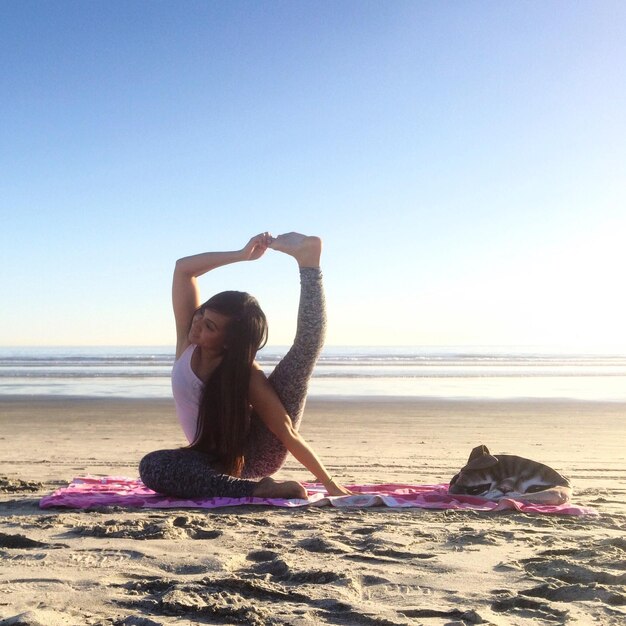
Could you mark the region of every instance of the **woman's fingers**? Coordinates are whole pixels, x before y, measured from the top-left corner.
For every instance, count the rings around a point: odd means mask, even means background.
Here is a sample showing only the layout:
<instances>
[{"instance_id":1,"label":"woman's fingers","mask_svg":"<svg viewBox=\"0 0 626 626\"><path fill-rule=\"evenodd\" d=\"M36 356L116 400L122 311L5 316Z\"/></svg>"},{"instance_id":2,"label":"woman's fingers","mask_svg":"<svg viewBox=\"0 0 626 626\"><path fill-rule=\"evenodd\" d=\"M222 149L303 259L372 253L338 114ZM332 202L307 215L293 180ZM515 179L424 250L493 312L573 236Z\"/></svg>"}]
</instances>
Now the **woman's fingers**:
<instances>
[{"instance_id":1,"label":"woman's fingers","mask_svg":"<svg viewBox=\"0 0 626 626\"><path fill-rule=\"evenodd\" d=\"M353 493L341 485L335 483L331 483L331 485L327 489L328 494L332 496L353 495Z\"/></svg>"},{"instance_id":2,"label":"woman's fingers","mask_svg":"<svg viewBox=\"0 0 626 626\"><path fill-rule=\"evenodd\" d=\"M269 245L274 239L274 237L268 232L264 232L259 234L251 239Z\"/></svg>"},{"instance_id":3,"label":"woman's fingers","mask_svg":"<svg viewBox=\"0 0 626 626\"><path fill-rule=\"evenodd\" d=\"M249 259L254 260L259 258L262 256L274 239L268 231L257 235L251 238L244 248Z\"/></svg>"},{"instance_id":4,"label":"woman's fingers","mask_svg":"<svg viewBox=\"0 0 626 626\"><path fill-rule=\"evenodd\" d=\"M261 246L265 248L269 247L272 242L274 241L274 237L268 232L264 232L252 238L251 242L254 242L255 245Z\"/></svg>"}]
</instances>

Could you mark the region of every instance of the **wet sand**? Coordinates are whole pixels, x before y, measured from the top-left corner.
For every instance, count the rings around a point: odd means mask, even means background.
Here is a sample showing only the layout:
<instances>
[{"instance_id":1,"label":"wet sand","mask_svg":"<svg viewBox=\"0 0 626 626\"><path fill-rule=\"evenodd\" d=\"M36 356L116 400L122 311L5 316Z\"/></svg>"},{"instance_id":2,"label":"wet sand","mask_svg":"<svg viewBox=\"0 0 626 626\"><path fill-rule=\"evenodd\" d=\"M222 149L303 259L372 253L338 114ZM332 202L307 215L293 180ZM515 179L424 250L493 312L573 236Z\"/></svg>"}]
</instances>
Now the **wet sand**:
<instances>
[{"instance_id":1,"label":"wet sand","mask_svg":"<svg viewBox=\"0 0 626 626\"><path fill-rule=\"evenodd\" d=\"M582 517L413 510L276 509L251 507L211 510L129 510L111 507L88 511L38 509L39 498L81 474L136 476L138 460L149 450L185 444L175 419L171 401L143 400L1 397L0 410L0 624L93 625L216 624L364 625L405 624L623 624L626 618L626 404L564 401L448 401L421 399L311 399L301 429L337 479L346 483L434 483L447 481L464 463L472 447L484 442L494 453L513 453L543 461L573 479L574 503L597 508L600 517ZM278 477L311 480L309 473L290 458Z\"/></svg>"}]
</instances>

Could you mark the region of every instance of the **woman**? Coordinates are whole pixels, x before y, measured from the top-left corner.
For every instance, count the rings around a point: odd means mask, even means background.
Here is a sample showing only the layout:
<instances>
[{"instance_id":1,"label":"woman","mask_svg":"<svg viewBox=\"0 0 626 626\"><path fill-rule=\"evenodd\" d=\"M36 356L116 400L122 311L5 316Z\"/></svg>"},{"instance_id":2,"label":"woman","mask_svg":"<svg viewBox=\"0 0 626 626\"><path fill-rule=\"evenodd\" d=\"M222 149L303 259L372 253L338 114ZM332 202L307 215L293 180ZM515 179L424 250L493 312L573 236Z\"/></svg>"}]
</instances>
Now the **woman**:
<instances>
[{"instance_id":1,"label":"woman","mask_svg":"<svg viewBox=\"0 0 626 626\"><path fill-rule=\"evenodd\" d=\"M176 359L172 373L172 383L177 415L190 445L182 449L154 451L145 456L140 463L140 474L144 484L155 491L180 498L232 497L307 498L306 489L297 481L277 481L269 476L282 467L288 451L323 484L330 495L345 495L351 493L335 482L298 430L305 403L308 383L323 343L325 324L324 296L320 268L321 242L319 238L290 233L274 238L267 232L252 238L242 250L229 252L209 252L177 260L173 281L173 303L177 333ZM246 293L229 291L217 294L201 306L196 278L225 264L259 259L269 248L290 255L299 263L301 286L297 330L293 345L268 378L254 361L257 352L267 341L267 327L265 317L255 298Z\"/></svg>"}]
</instances>

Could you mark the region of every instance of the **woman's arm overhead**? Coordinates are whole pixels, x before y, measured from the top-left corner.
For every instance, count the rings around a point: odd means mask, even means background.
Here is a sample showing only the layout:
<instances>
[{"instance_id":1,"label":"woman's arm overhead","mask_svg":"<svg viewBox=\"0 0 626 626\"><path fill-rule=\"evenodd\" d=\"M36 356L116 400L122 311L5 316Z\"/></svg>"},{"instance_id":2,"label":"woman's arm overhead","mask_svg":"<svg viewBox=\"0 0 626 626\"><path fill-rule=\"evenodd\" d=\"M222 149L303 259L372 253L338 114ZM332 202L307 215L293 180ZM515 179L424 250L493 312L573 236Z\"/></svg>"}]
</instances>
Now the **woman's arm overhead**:
<instances>
[{"instance_id":1,"label":"woman's arm overhead","mask_svg":"<svg viewBox=\"0 0 626 626\"><path fill-rule=\"evenodd\" d=\"M290 418L276 393L262 371L254 368L251 375L249 397L253 408L268 428L285 446L290 453L324 485L330 496L349 495L349 491L335 482L313 450L305 440L293 426Z\"/></svg>"},{"instance_id":2,"label":"woman's arm overhead","mask_svg":"<svg viewBox=\"0 0 626 626\"><path fill-rule=\"evenodd\" d=\"M189 344L187 337L193 315L200 305L201 300L197 282L198 277L212 270L225 265L243 261L255 260L261 257L273 240L269 233L263 233L251 238L249 242L240 250L235 251L213 252L203 253L182 258L176 262L173 278L172 291L172 299L176 326L177 338L176 359L180 356Z\"/></svg>"}]
</instances>

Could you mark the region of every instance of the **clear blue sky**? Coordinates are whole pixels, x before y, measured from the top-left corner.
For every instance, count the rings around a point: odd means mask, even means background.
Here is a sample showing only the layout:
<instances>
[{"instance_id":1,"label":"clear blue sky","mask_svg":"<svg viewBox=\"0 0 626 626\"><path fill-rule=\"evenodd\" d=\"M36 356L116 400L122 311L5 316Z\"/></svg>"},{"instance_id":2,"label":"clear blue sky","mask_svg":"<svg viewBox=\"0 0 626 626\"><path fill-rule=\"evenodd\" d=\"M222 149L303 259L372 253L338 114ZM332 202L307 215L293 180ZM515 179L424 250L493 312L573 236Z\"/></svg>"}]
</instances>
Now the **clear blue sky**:
<instances>
[{"instance_id":1,"label":"clear blue sky","mask_svg":"<svg viewBox=\"0 0 626 626\"><path fill-rule=\"evenodd\" d=\"M619 1L337 2L105 2L8 0L0 4L0 238L1 269L0 345L172 344L174 338L170 299L171 270L177 257L208 250L238 248L257 232L295 230L322 236L330 319L328 344L504 344L626 347L626 158L626 3ZM201 279L206 297L224 288L246 289L258 296L270 320L271 344L290 342L297 303L297 274L289 258L269 252L262 261L224 268Z\"/></svg>"}]
</instances>

